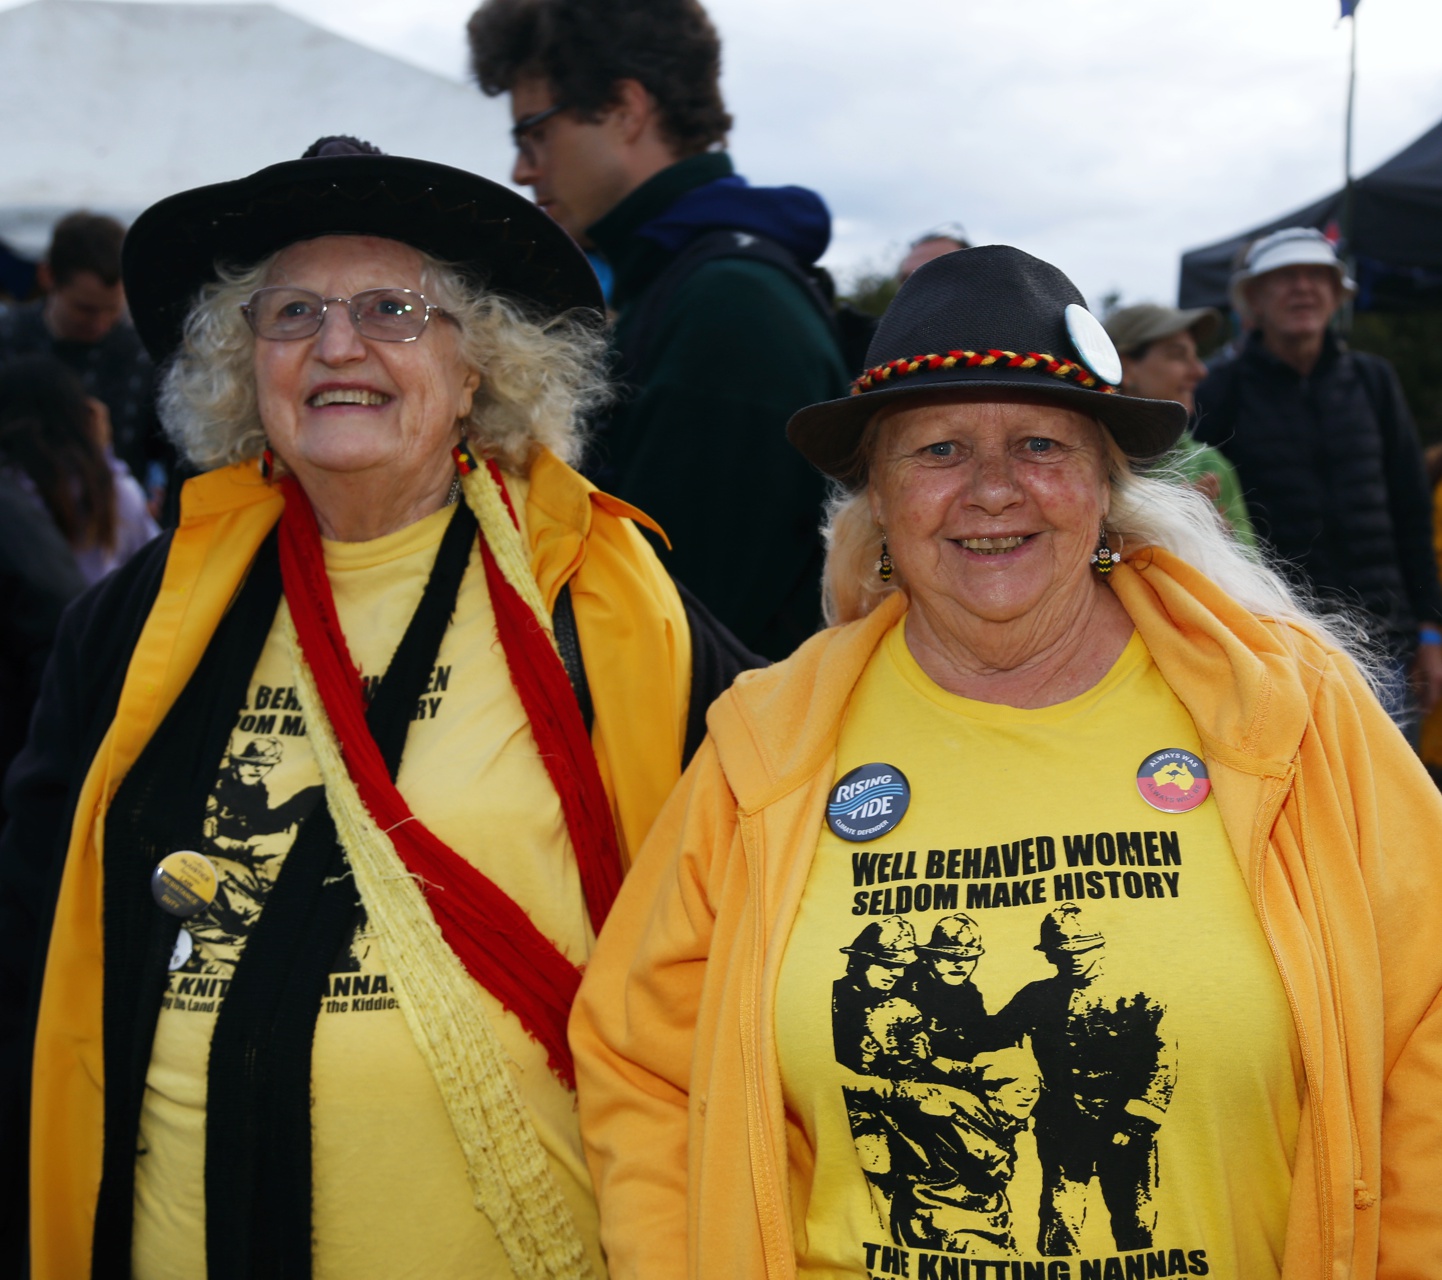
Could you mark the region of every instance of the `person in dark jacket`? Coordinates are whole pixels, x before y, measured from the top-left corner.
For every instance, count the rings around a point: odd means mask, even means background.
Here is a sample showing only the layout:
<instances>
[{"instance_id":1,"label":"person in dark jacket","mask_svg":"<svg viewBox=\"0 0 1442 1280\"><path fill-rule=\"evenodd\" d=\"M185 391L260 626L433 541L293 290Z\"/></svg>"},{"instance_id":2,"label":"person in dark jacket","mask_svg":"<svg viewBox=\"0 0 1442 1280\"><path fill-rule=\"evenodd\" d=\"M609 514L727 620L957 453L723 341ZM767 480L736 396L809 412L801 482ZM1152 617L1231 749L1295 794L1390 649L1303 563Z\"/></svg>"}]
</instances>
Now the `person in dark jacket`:
<instances>
[{"instance_id":1,"label":"person in dark jacket","mask_svg":"<svg viewBox=\"0 0 1442 1280\"><path fill-rule=\"evenodd\" d=\"M111 217L79 210L62 218L55 226L48 251L36 274L45 296L35 301L0 313L0 363L26 355L53 355L79 376L86 392L106 405L111 423L113 453L152 494L164 486L175 456L162 435L154 406L154 368L127 316L119 256L126 227Z\"/></svg>"},{"instance_id":2,"label":"person in dark jacket","mask_svg":"<svg viewBox=\"0 0 1442 1280\"><path fill-rule=\"evenodd\" d=\"M0 781L23 744L48 654L65 606L83 591L86 584L72 552L53 521L16 475L0 470ZM0 798L0 828L5 824L5 808Z\"/></svg>"},{"instance_id":3,"label":"person in dark jacket","mask_svg":"<svg viewBox=\"0 0 1442 1280\"><path fill-rule=\"evenodd\" d=\"M674 546L667 565L747 646L770 657L784 657L819 625L820 525L825 481L787 448L783 430L789 415L804 404L843 395L847 378L829 305L807 273L830 241L830 215L818 195L798 187L754 188L736 173L721 147L731 123L718 87L720 40L696 0L486 0L469 21L473 67L483 92L509 94L518 154L513 176L579 243L602 254L614 272L614 372L623 385L622 396L595 439L590 474L602 486L658 520Z\"/></svg>"},{"instance_id":4,"label":"person in dark jacket","mask_svg":"<svg viewBox=\"0 0 1442 1280\"><path fill-rule=\"evenodd\" d=\"M1380 357L1349 351L1330 330L1330 321L1353 285L1321 232L1292 227L1263 237L1252 246L1233 282L1233 303L1253 321L1253 330L1237 358L1216 368L1197 389L1197 440L1220 448L1239 473L1256 530L1300 580L1318 595L1363 612L1374 638L1394 655L1384 703L1404 731L1415 735L1419 709L1425 715L1442 697L1442 601L1432 543L1431 503L1415 428L1394 369Z\"/></svg>"}]
</instances>

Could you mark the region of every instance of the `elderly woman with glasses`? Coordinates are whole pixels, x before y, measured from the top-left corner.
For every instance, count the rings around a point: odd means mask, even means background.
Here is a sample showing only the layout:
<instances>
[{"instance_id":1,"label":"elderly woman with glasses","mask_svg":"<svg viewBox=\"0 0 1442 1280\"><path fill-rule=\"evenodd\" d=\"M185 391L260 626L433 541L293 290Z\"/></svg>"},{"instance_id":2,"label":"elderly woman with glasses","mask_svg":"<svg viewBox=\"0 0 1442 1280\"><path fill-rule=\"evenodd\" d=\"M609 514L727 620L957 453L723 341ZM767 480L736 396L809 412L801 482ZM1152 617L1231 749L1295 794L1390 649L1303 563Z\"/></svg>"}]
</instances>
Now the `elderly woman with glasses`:
<instances>
[{"instance_id":1,"label":"elderly woman with glasses","mask_svg":"<svg viewBox=\"0 0 1442 1280\"><path fill-rule=\"evenodd\" d=\"M579 420L601 391L595 277L570 239L529 202L486 180L438 165L377 154L307 158L162 201L138 218L125 247L125 283L137 326L164 373L163 414L173 440L203 474L186 487L179 529L80 605L58 645L30 744L10 780L11 824L0 852L8 1173L15 1174L24 1091L30 1091L30 1256L37 1276L601 1276L595 1207L580 1147L565 1022L580 975L631 856L683 765L689 707L709 693L692 671L698 629L635 524L640 517L575 474Z\"/></svg>"},{"instance_id":2,"label":"elderly woman with glasses","mask_svg":"<svg viewBox=\"0 0 1442 1280\"><path fill-rule=\"evenodd\" d=\"M770 670L746 673L709 711L710 734L648 839L591 961L571 1021L582 1123L613 1280L906 1276L968 1280L1185 1274L1255 1280L1442 1275L1442 799L1368 687L1377 662L1293 597L1280 576L1238 547L1201 493L1133 469L1174 445L1187 417L1181 404L1109 393L1124 372L1106 333L1061 271L1009 246L991 246L950 253L918 269L884 315L852 397L804 408L789 424L791 442L845 488L832 508L826 581L832 627ZM950 993L934 981L934 958L949 960Z\"/></svg>"}]
</instances>

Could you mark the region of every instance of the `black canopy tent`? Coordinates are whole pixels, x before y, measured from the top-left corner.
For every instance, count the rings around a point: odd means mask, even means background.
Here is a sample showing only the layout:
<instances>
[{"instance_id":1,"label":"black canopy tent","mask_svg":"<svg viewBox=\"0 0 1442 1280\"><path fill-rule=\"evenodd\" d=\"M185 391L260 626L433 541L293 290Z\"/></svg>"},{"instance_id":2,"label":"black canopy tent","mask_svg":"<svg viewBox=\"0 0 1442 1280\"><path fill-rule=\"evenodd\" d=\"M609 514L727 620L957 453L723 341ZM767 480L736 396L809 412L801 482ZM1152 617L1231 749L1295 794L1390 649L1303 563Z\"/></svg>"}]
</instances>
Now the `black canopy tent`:
<instances>
[{"instance_id":1,"label":"black canopy tent","mask_svg":"<svg viewBox=\"0 0 1442 1280\"><path fill-rule=\"evenodd\" d=\"M1442 306L1442 126L1441 122L1409 146L1352 185L1351 230L1342 249L1355 259L1359 291L1356 305L1359 310L1409 310ZM1313 226L1337 240L1347 220L1345 190L1339 190L1315 203L1220 242L1183 254L1178 298L1180 307L1229 306L1228 284L1243 248L1259 236L1289 226Z\"/></svg>"}]
</instances>

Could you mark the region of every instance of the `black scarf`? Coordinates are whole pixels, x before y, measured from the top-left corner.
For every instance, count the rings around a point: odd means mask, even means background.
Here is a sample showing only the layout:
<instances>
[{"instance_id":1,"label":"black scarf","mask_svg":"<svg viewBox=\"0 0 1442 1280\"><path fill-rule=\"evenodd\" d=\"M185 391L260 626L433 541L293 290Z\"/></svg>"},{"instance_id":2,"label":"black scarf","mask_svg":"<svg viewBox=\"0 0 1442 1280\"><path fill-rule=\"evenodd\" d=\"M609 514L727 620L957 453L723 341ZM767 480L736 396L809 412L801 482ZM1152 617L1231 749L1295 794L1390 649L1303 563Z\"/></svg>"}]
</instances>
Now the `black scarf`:
<instances>
[{"instance_id":1,"label":"black scarf","mask_svg":"<svg viewBox=\"0 0 1442 1280\"><path fill-rule=\"evenodd\" d=\"M216 1018L208 1067L205 1176L207 1263L210 1280L303 1280L311 1275L311 1053L316 1019L331 968L358 921L358 896L326 806L318 805L302 823L252 929ZM175 849L199 848L206 804L282 595L274 532L261 546L246 581L185 688L118 789L106 813L103 898L105 1141L93 1247L94 1278L130 1275L136 1152L147 1071L179 922L156 906L148 887L152 869ZM448 525L420 602L366 713L391 776L395 778L416 704L425 690L477 536L476 518L462 502Z\"/></svg>"}]
</instances>

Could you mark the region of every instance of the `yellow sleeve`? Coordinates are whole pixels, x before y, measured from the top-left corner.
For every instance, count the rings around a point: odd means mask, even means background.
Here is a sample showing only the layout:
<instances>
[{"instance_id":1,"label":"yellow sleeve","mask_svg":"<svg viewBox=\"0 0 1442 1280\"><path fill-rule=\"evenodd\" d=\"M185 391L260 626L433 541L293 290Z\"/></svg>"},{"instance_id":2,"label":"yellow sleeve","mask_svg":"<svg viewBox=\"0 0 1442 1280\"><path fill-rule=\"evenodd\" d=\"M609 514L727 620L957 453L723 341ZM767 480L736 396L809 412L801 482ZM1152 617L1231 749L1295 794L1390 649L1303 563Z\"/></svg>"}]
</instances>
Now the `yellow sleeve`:
<instances>
[{"instance_id":1,"label":"yellow sleeve","mask_svg":"<svg viewBox=\"0 0 1442 1280\"><path fill-rule=\"evenodd\" d=\"M675 586L648 542L631 521L596 507L583 560L572 581L572 601L595 714L593 738L602 779L611 798L624 863L628 866L680 776L691 678L691 641L686 615Z\"/></svg>"},{"instance_id":2,"label":"yellow sleeve","mask_svg":"<svg viewBox=\"0 0 1442 1280\"><path fill-rule=\"evenodd\" d=\"M661 814L623 887L589 965L571 1015L570 1036L576 1063L582 1135L601 1211L602 1237L612 1280L662 1279L685 1274L689 1135L693 1108L704 1110L704 1098L692 1097L692 1061L704 1057L696 1042L706 971L712 953L716 920L714 905L724 893L727 875L744 876L744 858L730 856L739 837L733 800L709 737Z\"/></svg>"},{"instance_id":3,"label":"yellow sleeve","mask_svg":"<svg viewBox=\"0 0 1442 1280\"><path fill-rule=\"evenodd\" d=\"M1346 1027L1352 1098L1364 1097L1381 1084L1380 1168L1379 1233L1378 1280L1442 1273L1442 1108L1442 903L1442 796L1350 663L1336 658L1312 711L1320 747L1300 779L1306 820L1313 827L1320 874L1332 881L1329 928L1341 968L1336 978L1353 1025ZM1370 954L1375 955L1381 991L1358 988ZM1338 894L1360 872L1366 901L1339 901ZM1364 1167L1358 1174L1376 1192L1377 1172Z\"/></svg>"}]
</instances>

